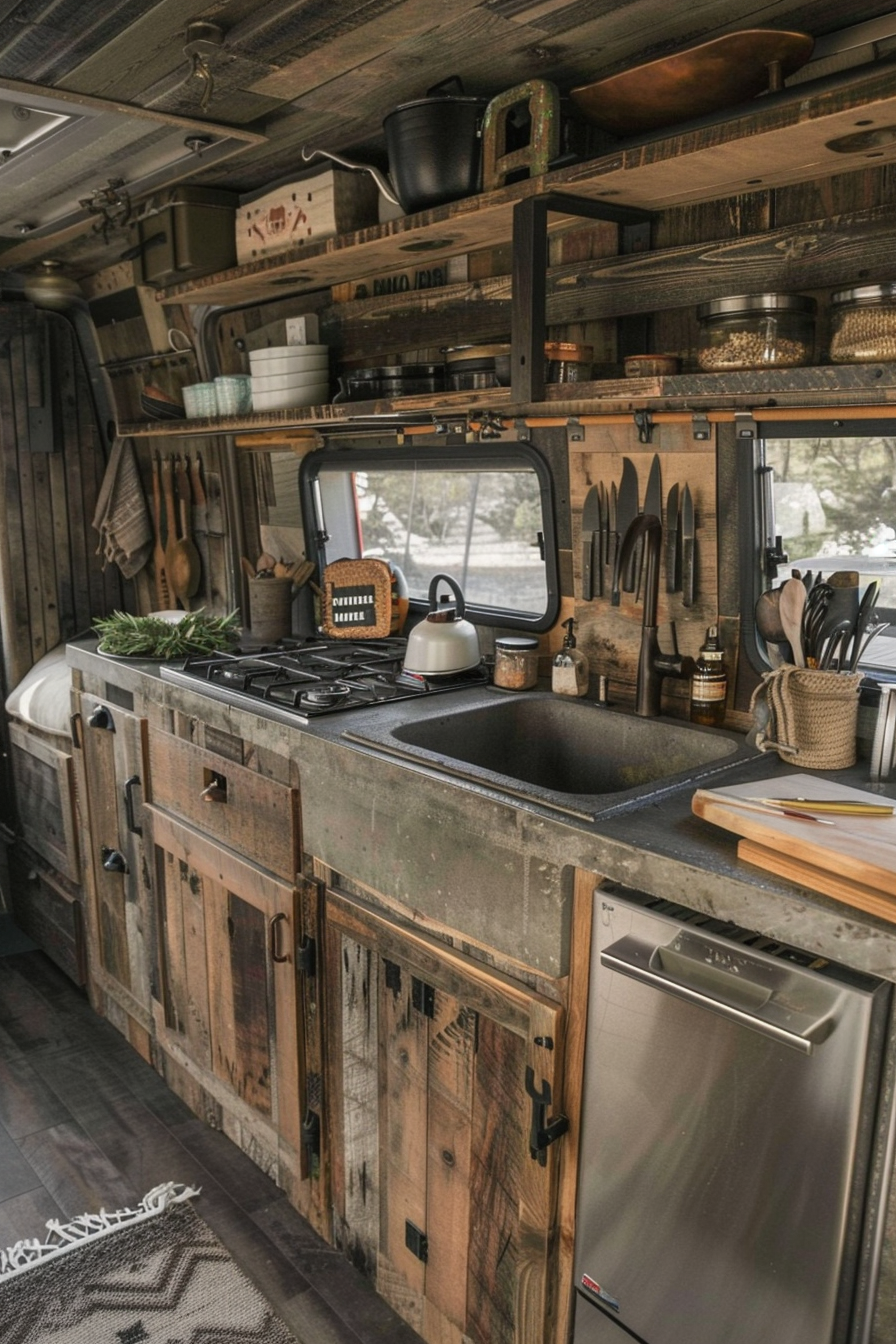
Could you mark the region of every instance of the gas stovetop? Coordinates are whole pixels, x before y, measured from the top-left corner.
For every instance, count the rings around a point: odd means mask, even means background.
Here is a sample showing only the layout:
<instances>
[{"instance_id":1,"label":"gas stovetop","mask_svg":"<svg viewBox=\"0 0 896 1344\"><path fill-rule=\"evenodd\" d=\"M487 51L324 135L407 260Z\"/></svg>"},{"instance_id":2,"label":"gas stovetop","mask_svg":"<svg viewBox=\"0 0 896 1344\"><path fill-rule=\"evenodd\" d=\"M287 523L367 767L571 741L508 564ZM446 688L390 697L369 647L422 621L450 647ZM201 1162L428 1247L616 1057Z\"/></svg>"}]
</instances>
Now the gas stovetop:
<instances>
[{"instance_id":1,"label":"gas stovetop","mask_svg":"<svg viewBox=\"0 0 896 1344\"><path fill-rule=\"evenodd\" d=\"M163 664L160 670L162 679L188 686L221 701L255 709L287 723L304 722L319 716L483 684L489 679L484 664L464 672L427 677L403 671L406 639L355 641L308 639L283 641L256 651L239 650L190 657L182 664Z\"/></svg>"}]
</instances>

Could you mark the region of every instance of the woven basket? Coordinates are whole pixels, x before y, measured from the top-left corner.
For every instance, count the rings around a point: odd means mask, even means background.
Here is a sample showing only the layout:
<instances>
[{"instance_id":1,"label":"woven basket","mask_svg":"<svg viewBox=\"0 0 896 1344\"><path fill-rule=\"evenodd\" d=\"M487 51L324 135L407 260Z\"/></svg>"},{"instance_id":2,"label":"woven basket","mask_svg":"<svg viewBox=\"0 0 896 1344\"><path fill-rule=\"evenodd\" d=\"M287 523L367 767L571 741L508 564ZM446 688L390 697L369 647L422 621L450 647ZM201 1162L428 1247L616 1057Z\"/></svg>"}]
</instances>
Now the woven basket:
<instances>
[{"instance_id":1,"label":"woven basket","mask_svg":"<svg viewBox=\"0 0 896 1344\"><path fill-rule=\"evenodd\" d=\"M809 769L830 770L843 769L855 764L859 691L863 678L861 673L850 674L801 668L786 664L764 676L751 701L751 708L759 725L755 741L759 751L776 751L783 760Z\"/></svg>"}]
</instances>

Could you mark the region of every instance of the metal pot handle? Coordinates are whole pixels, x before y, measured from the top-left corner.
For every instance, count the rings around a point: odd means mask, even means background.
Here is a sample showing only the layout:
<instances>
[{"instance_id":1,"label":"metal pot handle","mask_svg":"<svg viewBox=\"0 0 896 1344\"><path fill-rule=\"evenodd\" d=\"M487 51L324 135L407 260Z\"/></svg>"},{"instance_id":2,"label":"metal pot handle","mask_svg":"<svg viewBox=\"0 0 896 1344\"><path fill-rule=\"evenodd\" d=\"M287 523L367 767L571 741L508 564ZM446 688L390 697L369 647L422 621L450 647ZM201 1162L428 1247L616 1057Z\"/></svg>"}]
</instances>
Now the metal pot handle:
<instances>
[{"instance_id":1,"label":"metal pot handle","mask_svg":"<svg viewBox=\"0 0 896 1344\"><path fill-rule=\"evenodd\" d=\"M400 209L404 209L396 194L388 178L377 168L348 160L341 156L325 150L304 145L301 152L303 160L307 162L317 155L321 155L344 167L354 171L363 171L369 173L376 183L381 193L386 200Z\"/></svg>"},{"instance_id":2,"label":"metal pot handle","mask_svg":"<svg viewBox=\"0 0 896 1344\"><path fill-rule=\"evenodd\" d=\"M433 576L429 587L428 596L430 611L435 612L439 611L438 598L438 586L440 582L446 583L452 590L456 604L457 620L463 620L465 615L465 602L463 593L458 583L449 575L441 573Z\"/></svg>"}]
</instances>

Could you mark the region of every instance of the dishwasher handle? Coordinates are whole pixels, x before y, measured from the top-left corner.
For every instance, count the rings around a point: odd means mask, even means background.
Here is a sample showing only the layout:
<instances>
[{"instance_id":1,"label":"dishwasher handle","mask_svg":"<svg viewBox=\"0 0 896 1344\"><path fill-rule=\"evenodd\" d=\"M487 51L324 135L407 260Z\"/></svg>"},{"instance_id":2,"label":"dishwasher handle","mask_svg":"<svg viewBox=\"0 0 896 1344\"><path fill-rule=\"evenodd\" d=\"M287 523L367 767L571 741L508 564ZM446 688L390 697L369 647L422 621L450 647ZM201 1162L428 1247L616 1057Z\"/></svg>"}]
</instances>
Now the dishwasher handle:
<instances>
[{"instance_id":1,"label":"dishwasher handle","mask_svg":"<svg viewBox=\"0 0 896 1344\"><path fill-rule=\"evenodd\" d=\"M831 1001L819 1003L813 1014L799 1013L800 1029L795 1031L774 1018L784 1015L775 1003L774 991L765 985L748 981L742 974L729 975L717 968L708 968L668 947L647 945L629 934L600 952L600 964L644 984L704 1008L808 1055L831 1034L834 1024ZM726 980L730 985L730 993L723 999L708 991L707 982L711 977L724 995ZM695 983L688 983L687 975L692 971Z\"/></svg>"}]
</instances>

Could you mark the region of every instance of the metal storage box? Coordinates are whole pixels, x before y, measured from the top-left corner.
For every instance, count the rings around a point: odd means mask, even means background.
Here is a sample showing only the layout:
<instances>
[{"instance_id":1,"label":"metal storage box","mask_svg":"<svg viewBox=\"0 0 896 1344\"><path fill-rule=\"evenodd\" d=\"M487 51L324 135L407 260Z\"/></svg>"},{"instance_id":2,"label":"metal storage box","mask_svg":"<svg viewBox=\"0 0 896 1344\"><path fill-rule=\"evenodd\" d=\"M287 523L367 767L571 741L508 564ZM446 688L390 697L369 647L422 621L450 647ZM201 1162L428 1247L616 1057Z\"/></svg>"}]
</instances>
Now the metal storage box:
<instances>
[{"instance_id":1,"label":"metal storage box","mask_svg":"<svg viewBox=\"0 0 896 1344\"><path fill-rule=\"evenodd\" d=\"M378 189L369 174L338 169L314 169L286 183L282 183L260 195L243 199L238 212L236 246L239 265L285 251L312 241L376 224L378 219Z\"/></svg>"},{"instance_id":2,"label":"metal storage box","mask_svg":"<svg viewBox=\"0 0 896 1344\"><path fill-rule=\"evenodd\" d=\"M139 203L130 225L135 283L161 287L230 268L237 264L234 223L238 198L235 193L207 188L180 185L154 194Z\"/></svg>"}]
</instances>

